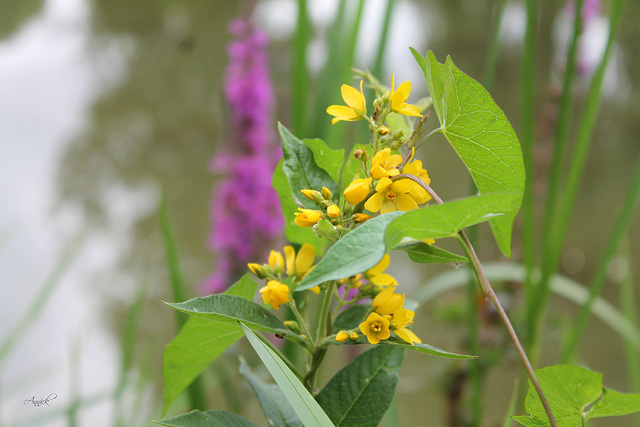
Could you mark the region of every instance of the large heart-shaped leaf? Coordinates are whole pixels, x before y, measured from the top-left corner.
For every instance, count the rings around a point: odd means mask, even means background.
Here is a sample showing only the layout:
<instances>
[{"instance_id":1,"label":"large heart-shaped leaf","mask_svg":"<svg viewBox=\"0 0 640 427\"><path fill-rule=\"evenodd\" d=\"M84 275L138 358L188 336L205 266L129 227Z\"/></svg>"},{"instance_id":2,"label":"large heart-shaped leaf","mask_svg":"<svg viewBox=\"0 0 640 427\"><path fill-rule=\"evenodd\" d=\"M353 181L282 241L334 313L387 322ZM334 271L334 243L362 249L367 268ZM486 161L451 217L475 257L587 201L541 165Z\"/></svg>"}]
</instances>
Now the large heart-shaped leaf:
<instances>
[{"instance_id":1,"label":"large heart-shaped leaf","mask_svg":"<svg viewBox=\"0 0 640 427\"><path fill-rule=\"evenodd\" d=\"M525 171L521 147L514 130L505 115L482 85L458 69L449 56L444 64L440 64L430 50L424 58L416 50L410 49L423 72L436 112L441 123L442 133L449 141L469 170L480 194L503 193L514 193L519 196L511 211L498 218L493 218L490 222L496 241L504 254L510 257L512 228L513 221L521 204L525 183Z\"/></svg>"}]
</instances>

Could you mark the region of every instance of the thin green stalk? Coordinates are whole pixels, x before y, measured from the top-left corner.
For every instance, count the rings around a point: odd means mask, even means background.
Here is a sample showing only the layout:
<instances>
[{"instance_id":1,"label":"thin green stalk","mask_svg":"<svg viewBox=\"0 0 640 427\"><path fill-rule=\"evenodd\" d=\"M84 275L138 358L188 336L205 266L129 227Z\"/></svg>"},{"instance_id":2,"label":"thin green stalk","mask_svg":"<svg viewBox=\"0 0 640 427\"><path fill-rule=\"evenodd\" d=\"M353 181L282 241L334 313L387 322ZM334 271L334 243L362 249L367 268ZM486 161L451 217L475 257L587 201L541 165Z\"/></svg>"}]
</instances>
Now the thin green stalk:
<instances>
[{"instance_id":1,"label":"thin green stalk","mask_svg":"<svg viewBox=\"0 0 640 427\"><path fill-rule=\"evenodd\" d=\"M574 358L579 341L590 315L595 298L600 294L605 282L608 267L619 246L621 241L627 230L640 201L640 161L638 161L634 176L631 182L632 184L626 197L624 198L625 202L615 223L614 229L607 244L602 258L599 264L590 286L589 298L581 309L576 322L563 353L562 363L570 363Z\"/></svg>"},{"instance_id":2,"label":"thin green stalk","mask_svg":"<svg viewBox=\"0 0 640 427\"><path fill-rule=\"evenodd\" d=\"M307 67L307 47L310 39L311 31L311 26L308 15L306 0L298 0L298 12L296 32L294 39L293 78L292 113L293 131L295 135L302 136L306 136L306 117L309 81L309 75Z\"/></svg>"},{"instance_id":3,"label":"thin green stalk","mask_svg":"<svg viewBox=\"0 0 640 427\"><path fill-rule=\"evenodd\" d=\"M144 301L145 289L145 284L140 284L136 297L127 314L123 336L121 342L121 361L118 382L114 396L114 426L118 426L122 425L121 417L123 404L122 397L127 381L127 376L132 364L137 336L139 321Z\"/></svg>"},{"instance_id":4,"label":"thin green stalk","mask_svg":"<svg viewBox=\"0 0 640 427\"><path fill-rule=\"evenodd\" d=\"M179 259L177 247L173 234L165 198L163 192L161 192L158 208L158 214L167 254L167 259L170 276L170 282L172 289L174 301L186 301L188 293L183 278L179 263ZM191 409L207 410L206 399L202 382L200 375L191 383L187 389ZM176 330L180 330L188 318L186 314L174 310L175 316Z\"/></svg>"},{"instance_id":5,"label":"thin green stalk","mask_svg":"<svg viewBox=\"0 0 640 427\"><path fill-rule=\"evenodd\" d=\"M336 286L336 281L331 281L327 286L325 292L320 312L318 317L317 328L315 338L315 346L319 347L321 342L330 331L326 330L330 327L330 315L331 303L334 290Z\"/></svg>"},{"instance_id":6,"label":"thin green stalk","mask_svg":"<svg viewBox=\"0 0 640 427\"><path fill-rule=\"evenodd\" d=\"M518 396L518 392L519 388L517 379L516 379L513 390L512 395L507 408L505 420L502 427L508 427L512 425L513 421L511 417L514 413L517 400Z\"/></svg>"},{"instance_id":7,"label":"thin green stalk","mask_svg":"<svg viewBox=\"0 0 640 427\"><path fill-rule=\"evenodd\" d=\"M376 55L373 66L371 70L372 75L379 79L383 77L385 53L387 45L390 26L396 0L388 0L386 10L384 15L384 19L376 52Z\"/></svg>"},{"instance_id":8,"label":"thin green stalk","mask_svg":"<svg viewBox=\"0 0 640 427\"><path fill-rule=\"evenodd\" d=\"M478 284L487 298L491 300L499 314L519 355L532 384L536 390L542 404L548 417L552 427L557 427L556 421L532 366L525 351L509 318L496 295L484 271L480 261L464 230L461 230L456 237L468 257L471 266L478 281ZM432 197L437 204L443 204L442 199L426 184L418 178L419 183Z\"/></svg>"},{"instance_id":9,"label":"thin green stalk","mask_svg":"<svg viewBox=\"0 0 640 427\"><path fill-rule=\"evenodd\" d=\"M33 325L45 306L71 266L78 256L84 240L84 235L73 241L65 250L57 262L53 270L49 275L30 305L23 315L6 337L0 346L0 365Z\"/></svg>"},{"instance_id":10,"label":"thin green stalk","mask_svg":"<svg viewBox=\"0 0 640 427\"><path fill-rule=\"evenodd\" d=\"M275 353L276 353L289 368L298 378L299 380L303 380L304 376L297 367L290 362L288 358L284 356L280 350L276 347L266 338L260 333L256 333L256 336Z\"/></svg>"},{"instance_id":11,"label":"thin green stalk","mask_svg":"<svg viewBox=\"0 0 640 427\"><path fill-rule=\"evenodd\" d=\"M571 108L572 107L573 79L575 74L577 50L577 44L582 28L582 11L584 0L577 0L576 5L574 20L573 34L567 54L560 106L555 136L553 156L552 158L550 174L547 187L547 198L543 226L543 237L548 236L549 227L554 217L554 210L557 206L560 183L561 173L564 169L568 152L567 146L569 137ZM547 248L546 239L543 239L543 247Z\"/></svg>"},{"instance_id":12,"label":"thin green stalk","mask_svg":"<svg viewBox=\"0 0 640 427\"><path fill-rule=\"evenodd\" d=\"M466 287L467 303L467 324L469 348L469 354L478 355L480 351L479 326L479 320L477 304L477 283L471 273ZM473 426L479 426L482 424L483 410L482 391L483 387L483 380L482 367L477 360L469 364L470 398L470 405L472 414ZM469 233L470 243L473 244L477 239L477 228L472 228ZM475 187L472 181L472 187ZM476 194L474 192L469 194Z\"/></svg>"},{"instance_id":13,"label":"thin green stalk","mask_svg":"<svg viewBox=\"0 0 640 427\"><path fill-rule=\"evenodd\" d=\"M625 238L622 245L623 249L622 252L628 265L628 272L621 284L620 295L620 307L625 317L630 324L637 325L638 321L637 311L635 306L636 296L635 292L631 259L628 238ZM640 364L638 364L638 359L635 348L629 340L624 340L624 349L630 388L634 391L640 391ZM640 427L640 414L636 414L636 425Z\"/></svg>"},{"instance_id":14,"label":"thin green stalk","mask_svg":"<svg viewBox=\"0 0 640 427\"><path fill-rule=\"evenodd\" d=\"M483 73L483 84L487 91L491 92L495 77L500 48L501 34L501 25L508 0L501 0L497 7L496 14L496 18L493 25L493 29L488 51L486 57Z\"/></svg>"},{"instance_id":15,"label":"thin green stalk","mask_svg":"<svg viewBox=\"0 0 640 427\"><path fill-rule=\"evenodd\" d=\"M528 272L525 284L526 304L531 304L535 295L534 284L531 277L535 262L535 221L533 184L534 170L533 154L534 132L534 119L535 51L535 35L537 23L536 14L536 0L526 0L526 9L527 22L525 34L522 76L522 150L527 179L525 185L522 208L523 214L523 260Z\"/></svg>"},{"instance_id":16,"label":"thin green stalk","mask_svg":"<svg viewBox=\"0 0 640 427\"><path fill-rule=\"evenodd\" d=\"M560 206L558 217L553 223L550 229L549 243L544 252L542 260L541 279L536 290L537 298L533 305L529 305L528 320L529 331L528 338L533 348L532 353L536 359L540 348L539 338L542 314L547 306L550 290L550 278L556 270L559 262L565 235L583 172L598 111L603 77L611 52L624 6L626 0L615 0L610 21L610 30L606 47L600 62L593 77L580 122L573 158L570 165L566 189L560 202Z\"/></svg>"}]
</instances>

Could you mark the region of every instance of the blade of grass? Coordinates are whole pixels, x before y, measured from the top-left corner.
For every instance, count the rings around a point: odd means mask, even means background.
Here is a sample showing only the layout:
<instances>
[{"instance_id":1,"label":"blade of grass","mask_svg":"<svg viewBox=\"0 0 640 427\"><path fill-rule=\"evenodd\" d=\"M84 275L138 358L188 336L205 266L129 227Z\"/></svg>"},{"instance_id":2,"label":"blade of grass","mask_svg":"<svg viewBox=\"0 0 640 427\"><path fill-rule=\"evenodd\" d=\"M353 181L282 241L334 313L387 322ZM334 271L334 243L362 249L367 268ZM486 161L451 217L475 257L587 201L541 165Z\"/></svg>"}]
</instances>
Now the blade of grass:
<instances>
[{"instance_id":1,"label":"blade of grass","mask_svg":"<svg viewBox=\"0 0 640 427\"><path fill-rule=\"evenodd\" d=\"M347 27L351 29L351 33L348 35L346 43L344 44L345 48L341 63L339 83L343 84L351 81L351 69L354 64L359 30L362 18L365 0L360 0L356 14L353 20ZM342 148L341 143L344 139L344 134L346 130L345 126L337 125L339 126L332 126L326 134L324 139L330 147L335 149ZM328 118L326 123L329 123Z\"/></svg>"},{"instance_id":2,"label":"blade of grass","mask_svg":"<svg viewBox=\"0 0 640 427\"><path fill-rule=\"evenodd\" d=\"M36 320L51 297L54 291L60 283L79 254L81 247L84 242L84 235L73 241L65 250L29 307L20 319L6 337L0 346L0 365L33 325Z\"/></svg>"},{"instance_id":3,"label":"blade of grass","mask_svg":"<svg viewBox=\"0 0 640 427\"><path fill-rule=\"evenodd\" d=\"M395 4L397 0L388 0L384 16L378 44L376 51L376 56L371 71L374 77L382 80L384 71L384 62L390 27Z\"/></svg>"},{"instance_id":4,"label":"blade of grass","mask_svg":"<svg viewBox=\"0 0 640 427\"><path fill-rule=\"evenodd\" d=\"M332 102L332 100L338 101L338 93L335 89L336 84L339 80L340 74L339 70L342 65L342 56L344 35L347 25L344 26L347 0L340 0L337 10L328 34L328 53L326 62L320 75L315 95L315 102L311 114L323 117L326 109ZM311 135L315 137L323 137L330 122L328 114L324 120L320 119L312 120L311 125Z\"/></svg>"},{"instance_id":5,"label":"blade of grass","mask_svg":"<svg viewBox=\"0 0 640 427\"><path fill-rule=\"evenodd\" d=\"M634 302L637 301L634 287L633 272L628 239L625 237L622 247L622 251L628 266L628 270L627 275L621 283L620 296L620 306L624 316L629 323L636 325L638 324L637 310ZM638 364L638 357L635 353L632 343L625 339L624 344L624 349L630 388L632 390L636 391L640 390L640 364ZM636 425L640 427L640 414L636 414Z\"/></svg>"},{"instance_id":6,"label":"blade of grass","mask_svg":"<svg viewBox=\"0 0 640 427\"><path fill-rule=\"evenodd\" d=\"M623 237L627 231L634 213L637 209L640 198L640 161L638 161L632 183L628 193L624 199L624 204L614 224L614 229L608 242L605 248L604 253L593 278L590 284L590 288L589 297L580 310L576 323L568 340L563 352L562 363L567 364L574 360L577 347L591 312L591 308L595 299L600 293L605 283L606 275L609 265L618 248Z\"/></svg>"},{"instance_id":7,"label":"blade of grass","mask_svg":"<svg viewBox=\"0 0 640 427\"><path fill-rule=\"evenodd\" d=\"M547 186L547 198L544 217L542 237L548 236L549 229L551 222L554 217L554 210L558 205L558 192L559 192L561 173L564 169L568 153L567 149L570 129L573 86L573 79L575 74L578 39L582 30L582 12L584 0L577 0L575 7L573 33L569 48L567 54L564 76L554 143L554 148ZM543 243L543 247L547 247L547 243L544 238Z\"/></svg>"},{"instance_id":8,"label":"blade of grass","mask_svg":"<svg viewBox=\"0 0 640 427\"><path fill-rule=\"evenodd\" d=\"M621 312L609 302L598 296L595 300L591 310L593 314L632 345L640 355L640 331L636 325L627 321ZM444 292L464 286L468 280L468 269L458 269L440 274L431 279L426 286L422 286L411 299L422 305ZM588 300L589 291L582 285L562 275L556 274L551 277L551 291L579 305L583 304ZM526 277L526 269L522 264L512 263L485 263L483 265L487 278L494 282L509 281L523 283ZM533 278L538 279L540 271L534 270Z\"/></svg>"},{"instance_id":9,"label":"blade of grass","mask_svg":"<svg viewBox=\"0 0 640 427\"><path fill-rule=\"evenodd\" d=\"M292 122L293 132L299 137L306 137L306 113L308 109L307 101L308 97L309 79L309 75L307 67L307 47L310 39L311 31L311 26L307 10L307 0L298 0L298 13L296 31L294 38L293 79L292 110Z\"/></svg>"},{"instance_id":10,"label":"blade of grass","mask_svg":"<svg viewBox=\"0 0 640 427\"><path fill-rule=\"evenodd\" d=\"M535 229L536 225L534 209L534 197L532 181L534 174L533 149L534 131L534 113L535 35L537 23L536 16L536 0L526 0L526 14L527 20L525 33L522 76L522 144L523 158L527 177L525 187L522 206L523 218L523 259L528 272L525 284L526 304L532 303L535 293L531 276L535 262Z\"/></svg>"},{"instance_id":11,"label":"blade of grass","mask_svg":"<svg viewBox=\"0 0 640 427\"><path fill-rule=\"evenodd\" d=\"M127 374L131 367L135 348L136 340L138 336L138 325L144 302L146 284L141 282L134 301L128 311L125 322L125 326L121 341L121 359L119 376L118 381L114 395L114 410L113 417L115 426L122 425L121 418L123 404L122 397L127 381Z\"/></svg>"},{"instance_id":12,"label":"blade of grass","mask_svg":"<svg viewBox=\"0 0 640 427\"><path fill-rule=\"evenodd\" d=\"M613 10L611 14L609 33L606 47L599 64L594 74L585 103L585 107L580 120L574 153L570 163L566 188L560 201L559 215L553 221L550 228L548 245L543 252L540 283L536 288L536 301L532 304L528 304L527 325L530 329L527 337L532 348L532 357L537 358L541 345L539 337L542 326L542 315L546 309L550 291L550 278L557 269L567 228L583 172L599 107L602 83L606 67L608 63L624 6L626 0L615 0L613 4Z\"/></svg>"},{"instance_id":13,"label":"blade of grass","mask_svg":"<svg viewBox=\"0 0 640 427\"><path fill-rule=\"evenodd\" d=\"M514 383L514 386L511 398L509 404L507 408L505 420L502 427L507 427L511 426L514 422L511 416L514 415L516 403L518 399L518 393L519 387L517 378Z\"/></svg>"},{"instance_id":14,"label":"blade of grass","mask_svg":"<svg viewBox=\"0 0 640 427\"><path fill-rule=\"evenodd\" d=\"M188 298L187 291L180 268L177 247L172 231L169 215L164 194L162 191L159 199L158 214L162 233L165 243L170 279L174 301L186 301ZM197 377L190 385L187 389L191 409L206 410L206 400L201 377ZM187 315L174 309L175 313L176 330L178 330L183 326L187 319Z\"/></svg>"},{"instance_id":15,"label":"blade of grass","mask_svg":"<svg viewBox=\"0 0 640 427\"><path fill-rule=\"evenodd\" d=\"M500 0L500 1L496 9L496 15L490 42L484 66L482 82L487 91L491 92L495 77L496 71L500 48L500 42L502 37L501 30L504 13L508 0Z\"/></svg>"}]
</instances>

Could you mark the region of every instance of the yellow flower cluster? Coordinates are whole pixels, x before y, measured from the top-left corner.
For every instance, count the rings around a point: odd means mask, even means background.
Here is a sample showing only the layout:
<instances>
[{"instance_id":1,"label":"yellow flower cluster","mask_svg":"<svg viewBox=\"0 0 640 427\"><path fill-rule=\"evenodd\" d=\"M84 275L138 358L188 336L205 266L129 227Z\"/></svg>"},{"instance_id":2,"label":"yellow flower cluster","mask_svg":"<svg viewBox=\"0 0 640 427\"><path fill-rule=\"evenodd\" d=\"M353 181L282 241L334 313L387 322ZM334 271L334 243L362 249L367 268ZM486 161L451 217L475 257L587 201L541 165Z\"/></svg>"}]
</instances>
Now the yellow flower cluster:
<instances>
[{"instance_id":1,"label":"yellow flower cluster","mask_svg":"<svg viewBox=\"0 0 640 427\"><path fill-rule=\"evenodd\" d=\"M395 286L387 286L374 298L371 305L374 310L359 326L360 331L366 336L370 344L377 344L382 340L389 339L392 330L396 335L410 344L421 343L421 340L407 327L412 324L415 313L403 307L405 296L394 293L396 288Z\"/></svg>"}]
</instances>

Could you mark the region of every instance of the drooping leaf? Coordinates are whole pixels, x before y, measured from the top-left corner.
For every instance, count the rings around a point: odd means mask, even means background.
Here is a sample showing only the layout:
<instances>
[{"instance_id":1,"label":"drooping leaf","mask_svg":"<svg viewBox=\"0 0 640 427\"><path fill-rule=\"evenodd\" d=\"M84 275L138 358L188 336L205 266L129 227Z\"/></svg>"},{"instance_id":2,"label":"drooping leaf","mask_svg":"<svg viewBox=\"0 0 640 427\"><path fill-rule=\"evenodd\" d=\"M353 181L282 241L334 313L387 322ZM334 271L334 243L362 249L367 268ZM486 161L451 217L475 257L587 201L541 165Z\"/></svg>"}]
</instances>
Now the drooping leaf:
<instances>
[{"instance_id":1,"label":"drooping leaf","mask_svg":"<svg viewBox=\"0 0 640 427\"><path fill-rule=\"evenodd\" d=\"M476 356L460 354L449 352L429 345L424 343L415 343L412 345L397 337L393 336L387 340L382 341L380 345L387 346L400 347L402 348L436 356L453 359L474 359L478 357Z\"/></svg>"},{"instance_id":2,"label":"drooping leaf","mask_svg":"<svg viewBox=\"0 0 640 427\"><path fill-rule=\"evenodd\" d=\"M281 208L285 223L285 236L289 242L299 244L310 243L315 249L317 254L323 254L328 242L317 237L311 228L303 228L294 223L295 216L294 213L299 211L293 198L289 183L283 169L283 161L281 160L274 173L272 180L272 185L279 197Z\"/></svg>"},{"instance_id":3,"label":"drooping leaf","mask_svg":"<svg viewBox=\"0 0 640 427\"><path fill-rule=\"evenodd\" d=\"M399 377L398 373L404 357L404 353L402 349L385 346L377 346L357 357L354 361L339 371L316 397L318 402L326 412L336 426L377 426L390 405Z\"/></svg>"},{"instance_id":4,"label":"drooping leaf","mask_svg":"<svg viewBox=\"0 0 640 427\"><path fill-rule=\"evenodd\" d=\"M214 360L243 335L241 328L237 324L223 323L189 315L189 318L178 334L165 348L163 355L163 383L164 413L179 394ZM225 295L233 295L247 299L252 299L256 292L257 286L248 273L226 291Z\"/></svg>"},{"instance_id":5,"label":"drooping leaf","mask_svg":"<svg viewBox=\"0 0 640 427\"><path fill-rule=\"evenodd\" d=\"M461 229L483 222L512 210L514 203L519 202L520 195L508 193L506 194L495 194L476 196L449 202L441 205L431 206L411 211L392 222L387 228L385 237L388 250L394 249L401 244L432 238L436 239L455 236Z\"/></svg>"},{"instance_id":6,"label":"drooping leaf","mask_svg":"<svg viewBox=\"0 0 640 427\"><path fill-rule=\"evenodd\" d=\"M304 139L302 142L312 151L315 164L322 169L327 172L336 183L340 182L340 173L345 162L344 155L344 149L337 150L330 147L321 139L315 138L317 139ZM321 188L313 188L320 192Z\"/></svg>"},{"instance_id":7,"label":"drooping leaf","mask_svg":"<svg viewBox=\"0 0 640 427\"><path fill-rule=\"evenodd\" d=\"M295 203L303 206L309 209L316 209L318 208L315 202L311 201L302 195L301 190L306 189L311 189L319 191L325 186L335 194L339 191L336 183L329 173L316 164L313 151L291 133L280 123L278 127L281 138L283 154L283 170L288 180L290 189Z\"/></svg>"},{"instance_id":8,"label":"drooping leaf","mask_svg":"<svg viewBox=\"0 0 640 427\"><path fill-rule=\"evenodd\" d=\"M182 303L164 303L175 309L184 312L188 314L210 320L214 320L235 325L240 321L254 329L260 330L271 333L284 334L294 339L300 339L283 325L280 320L268 310L262 306L253 302L240 297L229 295L220 294L204 297L198 297Z\"/></svg>"},{"instance_id":9,"label":"drooping leaf","mask_svg":"<svg viewBox=\"0 0 640 427\"><path fill-rule=\"evenodd\" d=\"M421 243L416 243L399 246L396 249L407 252L411 260L418 263L450 263L469 262L468 258L455 254L435 246L425 243L419 242Z\"/></svg>"},{"instance_id":10,"label":"drooping leaf","mask_svg":"<svg viewBox=\"0 0 640 427\"><path fill-rule=\"evenodd\" d=\"M205 412L194 411L174 417L167 418L159 421L154 420L154 423L168 427L259 427L258 425L239 415L227 411L219 410L209 410Z\"/></svg>"},{"instance_id":11,"label":"drooping leaf","mask_svg":"<svg viewBox=\"0 0 640 427\"><path fill-rule=\"evenodd\" d=\"M272 350L259 339L248 327L241 323L241 325L247 338L260 358L267 368L287 400L294 410L305 427L329 427L333 426L332 422L324 411L282 359Z\"/></svg>"},{"instance_id":12,"label":"drooping leaf","mask_svg":"<svg viewBox=\"0 0 640 427\"><path fill-rule=\"evenodd\" d=\"M521 204L525 183L525 172L521 148L517 136L505 115L482 85L458 69L449 56L444 64L440 64L430 50L424 58L415 50L411 49L416 61L422 69L436 112L441 123L442 133L449 141L469 170L480 194L503 193L514 193L518 195L512 210L497 218L493 218L490 222L496 240L504 255L510 256L511 237L513 221Z\"/></svg>"},{"instance_id":13,"label":"drooping leaf","mask_svg":"<svg viewBox=\"0 0 640 427\"><path fill-rule=\"evenodd\" d=\"M559 427L584 426L591 418L624 415L640 411L640 394L624 394L603 387L601 374L578 366L557 365L535 370L536 375ZM530 381L529 389L525 402L525 409L531 415L513 416L513 419L525 426L551 426L548 418L536 391Z\"/></svg>"},{"instance_id":14,"label":"drooping leaf","mask_svg":"<svg viewBox=\"0 0 640 427\"><path fill-rule=\"evenodd\" d=\"M262 409L269 425L275 427L302 427L302 423L278 386L274 384L268 384L263 381L251 371L249 367L243 359L241 359L240 372L247 380L256 394Z\"/></svg>"},{"instance_id":15,"label":"drooping leaf","mask_svg":"<svg viewBox=\"0 0 640 427\"><path fill-rule=\"evenodd\" d=\"M313 270L307 275L296 289L296 291L306 290L324 282L348 277L366 270L376 265L387 252L384 240L384 234L388 224L405 213L403 212L390 212L367 221L350 232L333 245Z\"/></svg>"}]
</instances>

